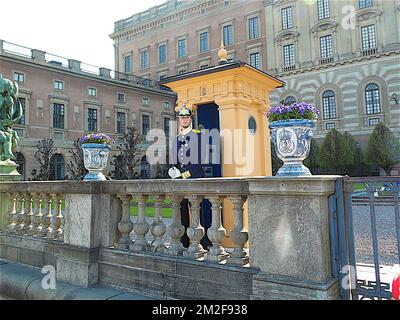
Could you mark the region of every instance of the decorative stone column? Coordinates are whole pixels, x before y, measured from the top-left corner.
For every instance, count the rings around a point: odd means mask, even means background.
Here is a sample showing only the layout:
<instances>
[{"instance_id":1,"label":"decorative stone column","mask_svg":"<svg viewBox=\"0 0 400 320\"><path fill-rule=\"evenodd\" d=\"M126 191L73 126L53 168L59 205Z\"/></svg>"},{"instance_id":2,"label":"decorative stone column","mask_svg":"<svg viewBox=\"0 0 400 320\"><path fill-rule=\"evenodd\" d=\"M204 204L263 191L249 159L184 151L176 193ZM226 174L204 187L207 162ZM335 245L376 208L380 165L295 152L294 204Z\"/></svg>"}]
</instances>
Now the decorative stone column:
<instances>
[{"instance_id":1,"label":"decorative stone column","mask_svg":"<svg viewBox=\"0 0 400 320\"><path fill-rule=\"evenodd\" d=\"M146 251L150 250L150 245L146 239L146 235L149 230L149 225L146 220L145 212L146 206L147 196L140 194L135 194L138 202L138 211L137 220L133 227L134 230L137 237L133 244L130 245L130 249L134 251Z\"/></svg>"},{"instance_id":2,"label":"decorative stone column","mask_svg":"<svg viewBox=\"0 0 400 320\"><path fill-rule=\"evenodd\" d=\"M209 251L207 255L206 259L218 262L225 260L229 255L221 244L222 241L226 235L226 231L221 222L221 200L222 200L220 196L209 196L208 199L212 205L212 223L211 227L207 231L208 237L212 243L212 246Z\"/></svg>"},{"instance_id":3,"label":"decorative stone column","mask_svg":"<svg viewBox=\"0 0 400 320\"><path fill-rule=\"evenodd\" d=\"M121 234L121 237L120 237L115 245L115 248L122 249L129 249L129 247L132 242L130 235L130 233L133 229L133 224L130 217L130 209L132 196L130 195L118 195L118 198L121 200L122 204L122 216L121 220L118 224L118 229Z\"/></svg>"},{"instance_id":4,"label":"decorative stone column","mask_svg":"<svg viewBox=\"0 0 400 320\"><path fill-rule=\"evenodd\" d=\"M180 204L182 200L183 196L171 195L172 203L172 220L171 224L167 228L167 232L171 239L170 245L167 251L168 254L177 256L182 255L185 249L181 242L181 238L185 231L185 227L181 223L181 215L180 208L181 208Z\"/></svg>"},{"instance_id":5,"label":"decorative stone column","mask_svg":"<svg viewBox=\"0 0 400 320\"><path fill-rule=\"evenodd\" d=\"M200 243L201 239L205 236L205 229L201 226L200 221L200 205L202 201L203 197L193 195L188 198L191 204L191 223L189 228L187 228L187 234L190 241L190 245L187 251L183 253L184 256L193 257L196 259L202 258L207 252Z\"/></svg>"},{"instance_id":6,"label":"decorative stone column","mask_svg":"<svg viewBox=\"0 0 400 320\"><path fill-rule=\"evenodd\" d=\"M162 219L161 212L162 207L162 203L164 198L163 196L155 196L153 197L154 201L154 205L155 211L154 220L150 227L150 230L155 239L152 243L153 250L156 252L161 252L161 253L165 252L166 247L165 246L164 242L162 239L164 235L166 232L166 226Z\"/></svg>"},{"instance_id":7,"label":"decorative stone column","mask_svg":"<svg viewBox=\"0 0 400 320\"><path fill-rule=\"evenodd\" d=\"M244 244L248 241L248 231L244 228L243 219L244 212L243 208L246 198L239 196L232 196L228 199L230 199L234 206L234 228L231 232L231 239L233 240L235 247L229 258L228 263L235 264L244 265L249 262L249 258L247 253L244 248Z\"/></svg>"},{"instance_id":8,"label":"decorative stone column","mask_svg":"<svg viewBox=\"0 0 400 320\"><path fill-rule=\"evenodd\" d=\"M249 214L249 247L250 267L260 268L260 274L253 276L253 287L254 299L338 299L339 284L337 278L332 278L329 224L328 199L335 191L335 181L340 177L336 176L312 176L308 177L267 177L260 179L249 179L249 194L248 198Z\"/></svg>"},{"instance_id":9,"label":"decorative stone column","mask_svg":"<svg viewBox=\"0 0 400 320\"><path fill-rule=\"evenodd\" d=\"M16 212L17 202L17 195L16 193L13 193L9 194L5 194L6 197L8 201L10 201L9 216L7 228L7 232L9 233L13 233L15 230L16 226L16 222L17 216L16 218L17 210Z\"/></svg>"}]
</instances>

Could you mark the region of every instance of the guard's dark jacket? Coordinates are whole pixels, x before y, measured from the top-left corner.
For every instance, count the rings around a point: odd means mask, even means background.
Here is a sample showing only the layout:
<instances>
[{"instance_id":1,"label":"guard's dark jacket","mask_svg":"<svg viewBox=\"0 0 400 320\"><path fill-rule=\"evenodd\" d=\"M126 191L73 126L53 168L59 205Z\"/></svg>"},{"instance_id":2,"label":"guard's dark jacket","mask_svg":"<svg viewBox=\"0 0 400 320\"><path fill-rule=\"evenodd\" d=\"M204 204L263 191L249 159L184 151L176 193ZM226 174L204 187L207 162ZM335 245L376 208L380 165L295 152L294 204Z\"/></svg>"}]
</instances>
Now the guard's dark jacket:
<instances>
[{"instance_id":1,"label":"guard's dark jacket","mask_svg":"<svg viewBox=\"0 0 400 320\"><path fill-rule=\"evenodd\" d=\"M176 137L171 151L172 159L172 164L178 168L182 174L182 179L191 178L204 178L205 176L202 166L201 159L201 134L200 130L193 129L185 133L181 133ZM204 248L209 248L212 244L207 235L207 231L211 224L211 206L208 200L202 200L201 207L200 221L205 230L205 235L201 241ZM189 215L189 203L186 199L181 202L181 223L185 228L189 227L190 222ZM186 233L181 237L181 241L185 247L189 247L190 241Z\"/></svg>"}]
</instances>

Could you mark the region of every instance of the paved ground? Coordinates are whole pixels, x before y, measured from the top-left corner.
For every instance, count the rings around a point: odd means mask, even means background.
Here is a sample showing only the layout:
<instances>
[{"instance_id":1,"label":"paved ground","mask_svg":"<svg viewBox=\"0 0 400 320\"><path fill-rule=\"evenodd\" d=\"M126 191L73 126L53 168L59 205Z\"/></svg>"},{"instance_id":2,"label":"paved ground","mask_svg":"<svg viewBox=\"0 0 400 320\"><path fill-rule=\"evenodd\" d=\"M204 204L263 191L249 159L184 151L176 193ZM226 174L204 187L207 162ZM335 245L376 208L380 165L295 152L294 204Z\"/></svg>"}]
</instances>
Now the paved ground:
<instances>
[{"instance_id":1,"label":"paved ground","mask_svg":"<svg viewBox=\"0 0 400 320\"><path fill-rule=\"evenodd\" d=\"M381 265L386 265L390 266L395 264L399 264L399 255L397 247L396 228L395 215L393 206L376 206L375 209L377 231L378 247L379 256ZM358 263L374 264L372 239L370 206L359 206L353 206L353 216L355 240L356 252L356 259Z\"/></svg>"}]
</instances>

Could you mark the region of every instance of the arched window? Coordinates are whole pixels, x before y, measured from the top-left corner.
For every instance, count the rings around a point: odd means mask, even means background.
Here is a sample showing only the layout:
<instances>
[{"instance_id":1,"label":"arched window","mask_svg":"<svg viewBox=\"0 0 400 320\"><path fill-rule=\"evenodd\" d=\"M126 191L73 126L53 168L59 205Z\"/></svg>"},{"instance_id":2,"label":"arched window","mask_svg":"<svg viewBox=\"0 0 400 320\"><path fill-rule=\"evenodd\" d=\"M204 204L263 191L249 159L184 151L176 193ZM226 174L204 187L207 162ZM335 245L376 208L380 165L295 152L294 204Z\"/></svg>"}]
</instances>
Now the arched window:
<instances>
[{"instance_id":1,"label":"arched window","mask_svg":"<svg viewBox=\"0 0 400 320\"><path fill-rule=\"evenodd\" d=\"M144 156L141 160L141 176L142 178L149 179L150 177L150 165L147 160L146 156Z\"/></svg>"},{"instance_id":2,"label":"arched window","mask_svg":"<svg viewBox=\"0 0 400 320\"><path fill-rule=\"evenodd\" d=\"M378 85L374 83L368 84L365 90L365 96L366 110L367 114L376 114L381 113L380 98L380 94Z\"/></svg>"},{"instance_id":3,"label":"arched window","mask_svg":"<svg viewBox=\"0 0 400 320\"><path fill-rule=\"evenodd\" d=\"M332 119L336 118L336 101L335 94L332 90L328 90L324 92L322 96L323 112L324 119Z\"/></svg>"},{"instance_id":4,"label":"arched window","mask_svg":"<svg viewBox=\"0 0 400 320\"><path fill-rule=\"evenodd\" d=\"M17 169L18 173L20 173L25 181L25 165L26 161L25 158L22 153L18 152L16 156L16 163L20 166Z\"/></svg>"},{"instance_id":5,"label":"arched window","mask_svg":"<svg viewBox=\"0 0 400 320\"><path fill-rule=\"evenodd\" d=\"M54 155L53 155L50 161L50 180L64 180L65 176L65 164L63 156L60 154L56 154Z\"/></svg>"},{"instance_id":6,"label":"arched window","mask_svg":"<svg viewBox=\"0 0 400 320\"><path fill-rule=\"evenodd\" d=\"M285 98L284 103L286 105L290 105L296 103L296 98L293 96L289 96Z\"/></svg>"}]
</instances>

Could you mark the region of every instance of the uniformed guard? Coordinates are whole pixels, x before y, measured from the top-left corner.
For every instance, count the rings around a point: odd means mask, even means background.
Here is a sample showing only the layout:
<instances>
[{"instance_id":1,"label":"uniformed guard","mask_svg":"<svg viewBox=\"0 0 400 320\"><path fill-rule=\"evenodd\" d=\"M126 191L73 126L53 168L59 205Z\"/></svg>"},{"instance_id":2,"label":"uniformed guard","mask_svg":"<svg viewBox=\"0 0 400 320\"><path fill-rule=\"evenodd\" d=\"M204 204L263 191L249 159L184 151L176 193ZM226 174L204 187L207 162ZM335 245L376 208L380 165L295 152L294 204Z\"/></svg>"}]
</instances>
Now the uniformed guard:
<instances>
[{"instance_id":1,"label":"uniformed guard","mask_svg":"<svg viewBox=\"0 0 400 320\"><path fill-rule=\"evenodd\" d=\"M190 178L204 178L205 176L201 161L201 131L193 128L192 121L192 110L184 104L175 108L179 128L179 132L174 142L171 152L172 157L171 161L175 166L169 169L169 174L172 179L179 178L185 179ZM201 242L205 249L211 245L211 243L207 236L207 230L211 222L211 211L206 209L203 200L201 207L201 222L205 230L205 235ZM185 229L189 226L189 204L187 198L181 202L181 222ZM185 233L181 239L181 241L185 247L189 247L190 241L185 232Z\"/></svg>"}]
</instances>

